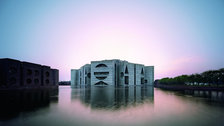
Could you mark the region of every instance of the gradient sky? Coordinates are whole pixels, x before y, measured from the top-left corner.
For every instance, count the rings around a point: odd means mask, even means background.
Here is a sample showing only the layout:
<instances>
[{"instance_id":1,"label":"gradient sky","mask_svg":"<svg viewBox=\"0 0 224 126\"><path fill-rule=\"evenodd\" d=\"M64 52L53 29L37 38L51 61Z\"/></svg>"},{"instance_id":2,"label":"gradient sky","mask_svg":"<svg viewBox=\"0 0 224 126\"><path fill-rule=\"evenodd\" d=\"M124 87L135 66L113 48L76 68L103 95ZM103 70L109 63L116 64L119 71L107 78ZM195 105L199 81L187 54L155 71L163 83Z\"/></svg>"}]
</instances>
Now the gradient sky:
<instances>
[{"instance_id":1,"label":"gradient sky","mask_svg":"<svg viewBox=\"0 0 224 126\"><path fill-rule=\"evenodd\" d=\"M57 0L0 0L0 58L12 58L51 66L60 70L60 80L70 80L70 69L76 69L87 63L94 60L113 59L119 59L142 64L155 66L155 79L166 77L171 77L183 74L199 73L211 69L218 69L224 67L224 0L145 0L132 0L105 1L95 0L88 1L80 0L81 1Z\"/></svg>"}]
</instances>

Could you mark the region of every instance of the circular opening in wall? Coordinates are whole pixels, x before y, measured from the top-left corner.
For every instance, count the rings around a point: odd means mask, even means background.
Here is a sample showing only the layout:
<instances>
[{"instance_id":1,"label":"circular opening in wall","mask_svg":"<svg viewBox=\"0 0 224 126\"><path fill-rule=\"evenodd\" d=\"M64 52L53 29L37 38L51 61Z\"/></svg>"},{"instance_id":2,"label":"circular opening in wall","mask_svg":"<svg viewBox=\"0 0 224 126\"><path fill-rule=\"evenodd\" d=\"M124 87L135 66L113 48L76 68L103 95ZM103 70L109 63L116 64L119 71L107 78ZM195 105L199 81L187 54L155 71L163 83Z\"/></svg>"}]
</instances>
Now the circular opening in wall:
<instances>
[{"instance_id":1,"label":"circular opening in wall","mask_svg":"<svg viewBox=\"0 0 224 126\"><path fill-rule=\"evenodd\" d=\"M100 80L103 80L108 77L95 77Z\"/></svg>"},{"instance_id":2,"label":"circular opening in wall","mask_svg":"<svg viewBox=\"0 0 224 126\"><path fill-rule=\"evenodd\" d=\"M35 84L39 84L39 79L35 79L34 82Z\"/></svg>"},{"instance_id":3,"label":"circular opening in wall","mask_svg":"<svg viewBox=\"0 0 224 126\"><path fill-rule=\"evenodd\" d=\"M102 67L107 67L107 65L105 64L99 64L95 67L97 68Z\"/></svg>"},{"instance_id":4,"label":"circular opening in wall","mask_svg":"<svg viewBox=\"0 0 224 126\"><path fill-rule=\"evenodd\" d=\"M104 80L106 77L107 79L107 77L109 74L109 72L94 72L94 76L99 80Z\"/></svg>"},{"instance_id":5,"label":"circular opening in wall","mask_svg":"<svg viewBox=\"0 0 224 126\"><path fill-rule=\"evenodd\" d=\"M13 74L17 73L17 69L14 67L10 67L9 69L9 73L12 74Z\"/></svg>"},{"instance_id":6,"label":"circular opening in wall","mask_svg":"<svg viewBox=\"0 0 224 126\"><path fill-rule=\"evenodd\" d=\"M100 75L107 75L105 76L109 75L109 72L94 72L94 74L95 76Z\"/></svg>"},{"instance_id":7,"label":"circular opening in wall","mask_svg":"<svg viewBox=\"0 0 224 126\"><path fill-rule=\"evenodd\" d=\"M30 79L28 79L26 80L27 84L31 84L32 82L32 80Z\"/></svg>"},{"instance_id":8,"label":"circular opening in wall","mask_svg":"<svg viewBox=\"0 0 224 126\"><path fill-rule=\"evenodd\" d=\"M49 77L50 73L48 71L45 73L46 77Z\"/></svg>"},{"instance_id":9,"label":"circular opening in wall","mask_svg":"<svg viewBox=\"0 0 224 126\"><path fill-rule=\"evenodd\" d=\"M27 75L32 75L32 70L31 69L27 69Z\"/></svg>"},{"instance_id":10,"label":"circular opening in wall","mask_svg":"<svg viewBox=\"0 0 224 126\"><path fill-rule=\"evenodd\" d=\"M124 73L122 71L121 73L121 77L124 77Z\"/></svg>"},{"instance_id":11,"label":"circular opening in wall","mask_svg":"<svg viewBox=\"0 0 224 126\"><path fill-rule=\"evenodd\" d=\"M108 85L108 84L102 81L100 81L96 83L94 84L100 86L107 85Z\"/></svg>"}]
</instances>

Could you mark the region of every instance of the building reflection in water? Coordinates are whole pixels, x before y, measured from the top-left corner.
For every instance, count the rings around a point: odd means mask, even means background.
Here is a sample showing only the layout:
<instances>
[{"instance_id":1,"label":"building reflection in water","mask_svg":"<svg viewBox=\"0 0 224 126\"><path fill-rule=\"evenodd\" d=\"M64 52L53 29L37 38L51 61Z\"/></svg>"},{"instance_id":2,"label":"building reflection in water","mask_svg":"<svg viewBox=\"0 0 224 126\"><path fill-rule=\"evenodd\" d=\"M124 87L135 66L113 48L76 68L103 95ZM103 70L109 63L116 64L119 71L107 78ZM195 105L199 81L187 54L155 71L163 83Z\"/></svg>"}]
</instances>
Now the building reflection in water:
<instances>
[{"instance_id":1,"label":"building reflection in water","mask_svg":"<svg viewBox=\"0 0 224 126\"><path fill-rule=\"evenodd\" d=\"M153 104L154 100L154 90L152 86L130 86L124 87L104 86L90 86L88 87L77 87L73 88L71 96L72 99L79 99L84 103L82 104L90 105L92 109L111 109L115 110L120 108L123 107L127 107L132 105L132 106L144 103L144 102L148 102Z\"/></svg>"},{"instance_id":2,"label":"building reflection in water","mask_svg":"<svg viewBox=\"0 0 224 126\"><path fill-rule=\"evenodd\" d=\"M36 110L41 108L48 107L50 103L54 102L58 102L58 96L57 98L58 93L58 89L30 89L28 90L14 90L2 92L0 92L0 98L1 102L0 107L0 120L6 120L11 119L18 116L22 112L32 112Z\"/></svg>"}]
</instances>

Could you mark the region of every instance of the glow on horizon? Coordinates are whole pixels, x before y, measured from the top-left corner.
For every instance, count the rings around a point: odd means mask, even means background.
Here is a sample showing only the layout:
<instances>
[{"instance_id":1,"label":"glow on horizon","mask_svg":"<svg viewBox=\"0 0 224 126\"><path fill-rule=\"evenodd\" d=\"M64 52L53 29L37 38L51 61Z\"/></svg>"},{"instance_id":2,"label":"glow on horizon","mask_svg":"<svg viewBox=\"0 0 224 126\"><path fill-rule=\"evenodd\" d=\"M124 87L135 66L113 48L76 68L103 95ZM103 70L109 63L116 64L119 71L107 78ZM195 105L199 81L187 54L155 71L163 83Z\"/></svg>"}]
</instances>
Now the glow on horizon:
<instances>
[{"instance_id":1,"label":"glow on horizon","mask_svg":"<svg viewBox=\"0 0 224 126\"><path fill-rule=\"evenodd\" d=\"M224 52L222 48L224 45L224 12L224 2L219 0L213 1L176 1L170 2L165 0L157 1L99 1L54 1L49 0L45 1L8 1L4 0L0 2L0 58L8 57L42 64L49 65L60 70L60 80L70 80L70 69L76 69L87 63L94 60L115 59L126 60L130 62L155 66L155 79L166 77L171 77L183 74L190 74L211 69L218 69L224 66L224 60L221 56Z\"/></svg>"}]
</instances>

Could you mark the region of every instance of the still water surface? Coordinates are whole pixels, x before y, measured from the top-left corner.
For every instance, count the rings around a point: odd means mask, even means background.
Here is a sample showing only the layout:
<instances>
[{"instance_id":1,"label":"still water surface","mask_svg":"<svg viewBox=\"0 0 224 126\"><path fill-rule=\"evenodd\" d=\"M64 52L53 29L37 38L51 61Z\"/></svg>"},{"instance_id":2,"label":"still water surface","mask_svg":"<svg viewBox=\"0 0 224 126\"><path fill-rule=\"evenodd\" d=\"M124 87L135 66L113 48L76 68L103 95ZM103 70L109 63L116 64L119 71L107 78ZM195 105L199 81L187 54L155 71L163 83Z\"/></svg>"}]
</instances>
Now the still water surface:
<instances>
[{"instance_id":1,"label":"still water surface","mask_svg":"<svg viewBox=\"0 0 224 126\"><path fill-rule=\"evenodd\" d=\"M68 86L60 86L58 92L54 92L44 91L40 93L35 91L22 93L20 92L13 95L7 95L7 99L4 99L4 95L1 96L1 104L0 125L3 126L65 126L110 126L118 125L133 126L190 126L224 126L224 93L222 92L186 91L181 93L161 90L151 87L129 87L123 88L103 87L75 88L71 88Z\"/></svg>"}]
</instances>

